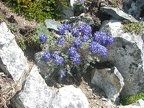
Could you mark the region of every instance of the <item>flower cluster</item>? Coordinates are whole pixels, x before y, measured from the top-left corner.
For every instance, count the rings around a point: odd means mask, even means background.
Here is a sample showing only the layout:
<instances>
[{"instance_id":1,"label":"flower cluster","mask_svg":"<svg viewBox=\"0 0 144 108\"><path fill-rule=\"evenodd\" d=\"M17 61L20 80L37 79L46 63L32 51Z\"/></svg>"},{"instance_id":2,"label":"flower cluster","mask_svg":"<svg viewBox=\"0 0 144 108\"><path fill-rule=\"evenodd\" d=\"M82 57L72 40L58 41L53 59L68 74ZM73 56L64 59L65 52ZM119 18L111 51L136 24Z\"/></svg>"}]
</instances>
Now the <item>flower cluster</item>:
<instances>
[{"instance_id":1,"label":"flower cluster","mask_svg":"<svg viewBox=\"0 0 144 108\"><path fill-rule=\"evenodd\" d=\"M60 75L61 78L66 76L66 65L73 66L77 65L78 66L80 64L85 63L86 59L88 59L88 55L92 55L92 56L96 55L100 55L102 57L106 58L108 53L108 49L106 47L114 42L114 38L110 35L109 35L104 32L96 31L92 36L92 30L91 26L84 24L79 24L79 26L77 27L72 28L70 24L63 24L62 26L58 27L58 33L60 37L57 38L57 45L54 45L54 49L53 47L50 51L45 51L43 55L43 59L45 62L49 62L52 61L55 65L60 67L59 71ZM47 37L43 34L41 35L40 36L40 42L45 42L47 41ZM66 35L70 34L71 33L70 37L72 37L68 40ZM63 65L63 69L62 67ZM85 47L87 48L84 48Z\"/></svg>"}]
</instances>

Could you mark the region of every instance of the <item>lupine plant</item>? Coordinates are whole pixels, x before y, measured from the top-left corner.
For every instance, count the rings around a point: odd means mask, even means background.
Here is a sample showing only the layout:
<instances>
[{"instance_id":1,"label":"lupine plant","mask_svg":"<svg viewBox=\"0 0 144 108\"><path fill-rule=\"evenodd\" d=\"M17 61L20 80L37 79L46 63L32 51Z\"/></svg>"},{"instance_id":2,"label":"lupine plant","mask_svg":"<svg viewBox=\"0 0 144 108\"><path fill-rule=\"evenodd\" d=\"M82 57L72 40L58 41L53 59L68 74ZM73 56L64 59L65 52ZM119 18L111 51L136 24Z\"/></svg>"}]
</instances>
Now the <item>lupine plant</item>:
<instances>
[{"instance_id":1,"label":"lupine plant","mask_svg":"<svg viewBox=\"0 0 144 108\"><path fill-rule=\"evenodd\" d=\"M106 58L108 54L108 50L107 47L108 45L113 43L114 39L111 35L109 35L104 32L96 31L93 35L91 26L82 23L75 27L71 27L71 25L69 24L63 24L62 26L58 27L58 31L57 32L58 36L57 38L54 36L46 36L46 34L40 34L39 39L40 42L44 44L47 44L48 46L44 52L42 58L48 65L51 70L51 68L57 71L61 78L65 77L68 74L72 75L71 74L71 70L73 69L77 69L77 71L84 72L85 72L90 63L93 62L99 58L97 57L101 57Z\"/></svg>"}]
</instances>

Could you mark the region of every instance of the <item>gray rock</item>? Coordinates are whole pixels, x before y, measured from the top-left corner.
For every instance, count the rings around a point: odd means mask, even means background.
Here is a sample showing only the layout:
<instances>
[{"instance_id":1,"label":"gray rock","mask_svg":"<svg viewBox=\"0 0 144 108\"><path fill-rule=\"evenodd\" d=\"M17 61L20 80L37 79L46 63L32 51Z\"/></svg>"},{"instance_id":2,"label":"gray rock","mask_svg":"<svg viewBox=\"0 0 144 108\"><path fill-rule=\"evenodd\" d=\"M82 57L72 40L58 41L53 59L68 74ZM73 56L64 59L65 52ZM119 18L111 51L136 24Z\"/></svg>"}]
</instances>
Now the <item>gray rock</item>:
<instances>
[{"instance_id":1,"label":"gray rock","mask_svg":"<svg viewBox=\"0 0 144 108\"><path fill-rule=\"evenodd\" d=\"M100 87L105 93L108 98L109 99L113 101L114 103L118 97L124 85L123 77L122 76L116 68L110 69L111 68L107 68L105 69L95 69L93 70L94 74L94 76L92 78L91 83L96 85Z\"/></svg>"},{"instance_id":2,"label":"gray rock","mask_svg":"<svg viewBox=\"0 0 144 108\"><path fill-rule=\"evenodd\" d=\"M114 37L114 41L115 40L113 44L109 46L109 53L107 59L109 61L116 66L119 72L120 72L124 79L124 82L125 84L121 93L122 96L132 95L136 95L139 91L140 92L144 91L144 55L144 44L141 38L141 36L135 34L125 33L124 33L122 29L122 25L120 21L112 20L108 21L106 21L102 24L101 31L104 31L110 34Z\"/></svg>"},{"instance_id":3,"label":"gray rock","mask_svg":"<svg viewBox=\"0 0 144 108\"><path fill-rule=\"evenodd\" d=\"M70 5L73 9L74 7L74 5L77 4L83 4L85 0L70 0Z\"/></svg>"},{"instance_id":4,"label":"gray rock","mask_svg":"<svg viewBox=\"0 0 144 108\"><path fill-rule=\"evenodd\" d=\"M131 22L137 22L137 20L132 16L128 14L117 8L109 7L105 6L100 8L101 11L106 13L110 15L114 18L118 20L129 20Z\"/></svg>"},{"instance_id":5,"label":"gray rock","mask_svg":"<svg viewBox=\"0 0 144 108\"><path fill-rule=\"evenodd\" d=\"M20 81L22 76L28 71L28 66L27 59L25 57L23 52L17 44L15 40L15 37L7 27L6 23L4 22L3 21L0 25L0 35L1 33L0 38L0 67L5 73L6 74L12 77L14 81L18 82L19 81Z\"/></svg>"},{"instance_id":6,"label":"gray rock","mask_svg":"<svg viewBox=\"0 0 144 108\"><path fill-rule=\"evenodd\" d=\"M62 13L61 18L63 19L67 19L73 16L74 16L74 11L71 7L67 8L66 7L62 7Z\"/></svg>"},{"instance_id":7,"label":"gray rock","mask_svg":"<svg viewBox=\"0 0 144 108\"><path fill-rule=\"evenodd\" d=\"M144 4L144 0L135 0L137 1L131 0L127 0L125 1L124 2L124 8L125 12L126 12L134 17L138 19L140 16L140 14L143 8Z\"/></svg>"},{"instance_id":8,"label":"gray rock","mask_svg":"<svg viewBox=\"0 0 144 108\"><path fill-rule=\"evenodd\" d=\"M44 80L39 73L38 69L36 65L34 65L31 70L31 71L26 79L26 80L21 91L14 97L13 97L12 101L11 101L14 108L51 108L49 107L51 103L53 98L55 98L56 94L56 90L51 90L53 89L48 88Z\"/></svg>"},{"instance_id":9,"label":"gray rock","mask_svg":"<svg viewBox=\"0 0 144 108\"><path fill-rule=\"evenodd\" d=\"M75 88L74 86L70 85L69 86L65 86L65 87L59 89L59 93L57 95L53 100L52 103L49 108L90 108L88 107L89 105L86 97L79 88Z\"/></svg>"},{"instance_id":10,"label":"gray rock","mask_svg":"<svg viewBox=\"0 0 144 108\"><path fill-rule=\"evenodd\" d=\"M57 21L56 21L53 19L46 19L45 22L45 24L48 29L52 29L57 31L58 29L57 28L62 25L61 24L61 23Z\"/></svg>"},{"instance_id":11,"label":"gray rock","mask_svg":"<svg viewBox=\"0 0 144 108\"><path fill-rule=\"evenodd\" d=\"M36 65L34 65L29 75L26 79L25 84L24 82L23 88L11 101L14 108L88 108L88 103L87 99L80 89L73 86L72 85L63 87L58 90L58 89L51 88L47 86L44 80L39 73L38 69Z\"/></svg>"}]
</instances>

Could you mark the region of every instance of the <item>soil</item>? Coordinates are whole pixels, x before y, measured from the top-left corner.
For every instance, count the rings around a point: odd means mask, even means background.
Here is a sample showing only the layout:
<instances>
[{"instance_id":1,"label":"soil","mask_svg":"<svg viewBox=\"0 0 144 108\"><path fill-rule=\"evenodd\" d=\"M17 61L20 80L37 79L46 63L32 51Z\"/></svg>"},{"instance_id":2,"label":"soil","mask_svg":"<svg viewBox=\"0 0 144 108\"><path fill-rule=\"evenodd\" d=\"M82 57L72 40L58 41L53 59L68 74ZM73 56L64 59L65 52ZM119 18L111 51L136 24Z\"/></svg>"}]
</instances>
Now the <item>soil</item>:
<instances>
[{"instance_id":1,"label":"soil","mask_svg":"<svg viewBox=\"0 0 144 108\"><path fill-rule=\"evenodd\" d=\"M16 40L18 40L21 36L25 35L26 36L30 35L31 32L29 32L35 28L35 27L39 25L39 23L33 20L34 21L29 21L24 18L24 17L17 14L13 12L0 1L0 16L2 17L1 22L6 22L6 23L11 31L15 36ZM105 98L104 99L105 95L104 92L98 87L94 85L91 85L90 81L91 77L91 73L89 72L82 76L81 79L78 85L86 96L89 102L89 108L116 108L116 106L112 105L109 106L109 104ZM12 88L14 84L15 83L11 80L13 79L8 78L8 76L1 74L2 72L2 70L0 70L0 107L3 108L11 107L9 102L8 104L6 101L8 99L10 99L15 93L13 90L15 89L11 89L11 93L10 91L4 92L4 88L6 84ZM90 3L91 7L87 12L90 13L95 21L100 20L101 20L101 22L106 19L109 19L110 17L110 16L99 13L98 12L98 5L99 7L98 1L100 0L95 0L96 2L92 4L92 0L89 0L89 5ZM29 47L25 52L24 50L25 55L28 59L29 64L32 66L34 63L34 55L37 51L33 49L29 49ZM5 104L7 103L7 105ZM103 17L104 16L106 17Z\"/></svg>"}]
</instances>

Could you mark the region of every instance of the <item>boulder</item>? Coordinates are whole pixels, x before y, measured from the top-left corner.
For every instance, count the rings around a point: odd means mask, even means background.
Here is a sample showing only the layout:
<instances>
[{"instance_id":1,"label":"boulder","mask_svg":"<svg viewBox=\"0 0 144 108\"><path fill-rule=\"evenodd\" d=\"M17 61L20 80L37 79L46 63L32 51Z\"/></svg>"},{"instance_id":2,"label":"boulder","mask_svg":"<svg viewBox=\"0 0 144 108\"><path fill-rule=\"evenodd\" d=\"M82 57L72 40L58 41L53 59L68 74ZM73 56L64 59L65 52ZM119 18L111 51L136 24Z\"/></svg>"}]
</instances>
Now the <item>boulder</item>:
<instances>
[{"instance_id":1,"label":"boulder","mask_svg":"<svg viewBox=\"0 0 144 108\"><path fill-rule=\"evenodd\" d=\"M12 104L14 108L88 108L88 104L89 105L86 97L79 88L75 88L75 87L71 85L63 87L59 89L48 87L44 80L39 73L39 70L36 65L34 65L30 73L26 79L24 85L23 83L23 87L21 91L15 95L11 101Z\"/></svg>"},{"instance_id":2,"label":"boulder","mask_svg":"<svg viewBox=\"0 0 144 108\"><path fill-rule=\"evenodd\" d=\"M144 0L128 0L124 1L124 11L128 13L130 15L131 15L137 19L139 19L139 17L141 17L142 12L143 14L144 6Z\"/></svg>"},{"instance_id":3,"label":"boulder","mask_svg":"<svg viewBox=\"0 0 144 108\"><path fill-rule=\"evenodd\" d=\"M118 20L127 20L131 22L137 22L137 20L132 16L117 8L105 6L103 7L101 7L100 10L105 13L112 16L114 18Z\"/></svg>"},{"instance_id":4,"label":"boulder","mask_svg":"<svg viewBox=\"0 0 144 108\"><path fill-rule=\"evenodd\" d=\"M102 31L106 32L114 37L114 42L113 44L109 46L109 53L107 59L107 60L115 66L124 78L124 84L125 84L121 93L122 96L135 95L140 92L144 91L144 55L144 49L143 51L144 46L143 39L142 41L141 36L135 34L125 33L124 33L122 29L122 25L120 21L112 20L108 21L105 21L102 25L100 31Z\"/></svg>"},{"instance_id":5,"label":"boulder","mask_svg":"<svg viewBox=\"0 0 144 108\"><path fill-rule=\"evenodd\" d=\"M96 85L100 87L105 93L108 99L113 100L111 101L116 102L122 89L124 85L123 77L122 76L117 69L113 67L113 68L98 69L94 69L93 72L94 74L92 78L91 83Z\"/></svg>"},{"instance_id":6,"label":"boulder","mask_svg":"<svg viewBox=\"0 0 144 108\"><path fill-rule=\"evenodd\" d=\"M68 85L70 86L67 86L60 88L58 93L56 97L53 99L52 103L49 108L89 108L89 105L86 97L79 88L76 88L72 85Z\"/></svg>"},{"instance_id":7,"label":"boulder","mask_svg":"<svg viewBox=\"0 0 144 108\"><path fill-rule=\"evenodd\" d=\"M23 51L21 49L17 44L15 40L15 37L7 27L6 23L4 22L3 21L0 25L0 35L1 33L0 38L0 67L4 72L6 74L12 77L12 79L16 82L20 81L22 76L26 73L28 69L28 65L27 60L24 55Z\"/></svg>"}]
</instances>

